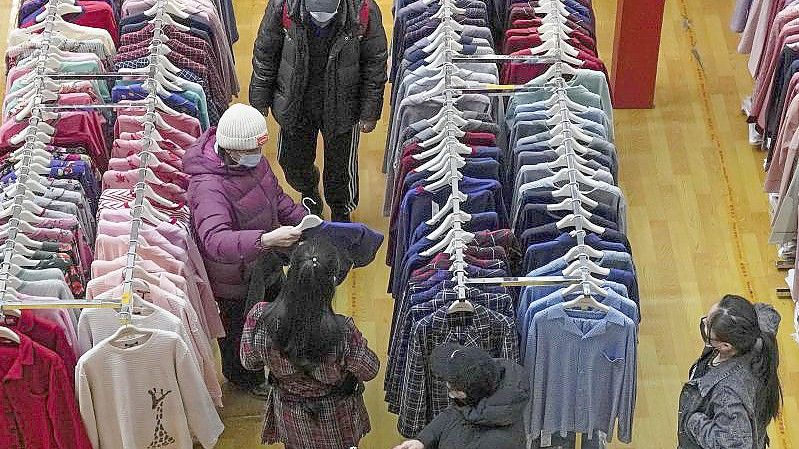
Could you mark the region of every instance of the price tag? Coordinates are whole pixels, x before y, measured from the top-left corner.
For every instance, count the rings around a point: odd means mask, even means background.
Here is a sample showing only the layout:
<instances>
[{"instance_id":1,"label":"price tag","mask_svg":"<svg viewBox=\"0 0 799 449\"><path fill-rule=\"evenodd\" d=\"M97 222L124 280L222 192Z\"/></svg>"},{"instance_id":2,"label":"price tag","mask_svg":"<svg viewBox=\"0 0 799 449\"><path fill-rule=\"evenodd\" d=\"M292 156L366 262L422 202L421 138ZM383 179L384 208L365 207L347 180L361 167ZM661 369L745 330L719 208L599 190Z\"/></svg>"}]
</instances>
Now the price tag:
<instances>
[{"instance_id":1,"label":"price tag","mask_svg":"<svg viewBox=\"0 0 799 449\"><path fill-rule=\"evenodd\" d=\"M551 447L552 443L551 432L546 431L542 430L541 433L541 440L540 447L543 448L547 447Z\"/></svg>"}]
</instances>

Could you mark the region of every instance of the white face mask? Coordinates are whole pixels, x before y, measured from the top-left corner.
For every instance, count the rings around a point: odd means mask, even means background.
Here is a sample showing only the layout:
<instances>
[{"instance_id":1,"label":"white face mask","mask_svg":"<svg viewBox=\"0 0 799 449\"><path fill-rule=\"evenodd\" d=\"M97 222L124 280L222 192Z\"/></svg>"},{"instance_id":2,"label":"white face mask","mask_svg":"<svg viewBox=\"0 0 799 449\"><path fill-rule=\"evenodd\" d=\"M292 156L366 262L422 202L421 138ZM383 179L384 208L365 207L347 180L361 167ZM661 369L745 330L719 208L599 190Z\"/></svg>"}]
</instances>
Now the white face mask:
<instances>
[{"instance_id":1,"label":"white face mask","mask_svg":"<svg viewBox=\"0 0 799 449\"><path fill-rule=\"evenodd\" d=\"M318 24L322 26L326 25L334 19L338 12L329 13L325 12L309 12L314 21Z\"/></svg>"},{"instance_id":2,"label":"white face mask","mask_svg":"<svg viewBox=\"0 0 799 449\"><path fill-rule=\"evenodd\" d=\"M260 162L262 158L262 154L258 153L259 154L248 154L242 156L236 161L238 165L245 167L252 168L257 166Z\"/></svg>"},{"instance_id":3,"label":"white face mask","mask_svg":"<svg viewBox=\"0 0 799 449\"><path fill-rule=\"evenodd\" d=\"M335 18L338 12L340 0L306 0L306 8L314 21L321 26L325 26Z\"/></svg>"}]
</instances>

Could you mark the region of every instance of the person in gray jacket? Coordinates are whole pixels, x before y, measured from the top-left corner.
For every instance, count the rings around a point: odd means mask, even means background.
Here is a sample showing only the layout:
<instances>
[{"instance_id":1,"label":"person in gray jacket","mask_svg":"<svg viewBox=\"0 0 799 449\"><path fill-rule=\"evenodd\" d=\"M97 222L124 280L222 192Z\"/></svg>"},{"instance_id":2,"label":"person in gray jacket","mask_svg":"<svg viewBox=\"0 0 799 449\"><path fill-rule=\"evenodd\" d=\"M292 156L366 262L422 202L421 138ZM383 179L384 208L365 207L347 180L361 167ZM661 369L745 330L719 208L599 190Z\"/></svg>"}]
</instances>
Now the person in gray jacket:
<instances>
[{"instance_id":1,"label":"person in gray jacket","mask_svg":"<svg viewBox=\"0 0 799 449\"><path fill-rule=\"evenodd\" d=\"M690 379L683 387L679 403L678 428L678 449L763 449L768 446L767 425L778 415L783 397L777 371L779 362L776 334L780 317L774 308L766 304L753 304L741 296L725 295L700 322L700 329L705 345L702 355L690 370Z\"/></svg>"},{"instance_id":2,"label":"person in gray jacket","mask_svg":"<svg viewBox=\"0 0 799 449\"><path fill-rule=\"evenodd\" d=\"M491 358L489 354L478 348L449 344L445 344L434 349L431 356L431 369L433 374L447 381L451 405L437 416L412 440L406 441L393 449L522 449L526 447L526 438L523 423L524 412L529 400L529 383L526 379L524 368L508 360Z\"/></svg>"}]
</instances>

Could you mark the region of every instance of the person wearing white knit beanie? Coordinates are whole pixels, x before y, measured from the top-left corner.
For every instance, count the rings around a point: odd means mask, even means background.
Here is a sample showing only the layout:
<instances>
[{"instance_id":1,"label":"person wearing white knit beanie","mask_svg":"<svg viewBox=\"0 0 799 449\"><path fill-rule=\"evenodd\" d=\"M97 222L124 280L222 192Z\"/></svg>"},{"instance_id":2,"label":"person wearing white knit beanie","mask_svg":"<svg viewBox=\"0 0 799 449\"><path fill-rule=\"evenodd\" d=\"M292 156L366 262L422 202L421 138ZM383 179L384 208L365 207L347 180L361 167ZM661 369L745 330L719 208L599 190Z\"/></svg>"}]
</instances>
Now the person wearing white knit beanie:
<instances>
[{"instance_id":1,"label":"person wearing white knit beanie","mask_svg":"<svg viewBox=\"0 0 799 449\"><path fill-rule=\"evenodd\" d=\"M302 233L295 228L308 212L285 194L262 151L269 138L265 117L249 105L234 104L221 116L217 127L209 129L188 148L183 159L183 170L191 176L186 196L192 215L192 221L212 290L220 312L212 333L219 338L223 373L229 383L262 397L266 392L264 373L256 373L243 369L239 355L240 341L249 301L272 301L280 290L283 274L279 253L285 252L299 240Z\"/></svg>"}]
</instances>

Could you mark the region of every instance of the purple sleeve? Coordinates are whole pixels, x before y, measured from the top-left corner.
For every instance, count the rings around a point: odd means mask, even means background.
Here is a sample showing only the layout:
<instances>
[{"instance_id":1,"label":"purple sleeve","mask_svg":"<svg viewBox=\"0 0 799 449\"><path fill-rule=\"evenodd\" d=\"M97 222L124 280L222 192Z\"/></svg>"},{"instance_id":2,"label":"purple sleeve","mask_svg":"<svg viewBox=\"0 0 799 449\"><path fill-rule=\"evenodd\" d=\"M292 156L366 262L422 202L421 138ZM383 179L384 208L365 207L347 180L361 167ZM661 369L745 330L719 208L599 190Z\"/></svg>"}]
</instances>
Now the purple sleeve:
<instances>
[{"instance_id":1,"label":"purple sleeve","mask_svg":"<svg viewBox=\"0 0 799 449\"><path fill-rule=\"evenodd\" d=\"M187 195L193 216L193 224L205 255L214 261L221 263L253 262L261 254L260 241L263 230L246 230L238 231L233 228L233 213L232 206L228 201L224 192L206 182L191 182Z\"/></svg>"}]
</instances>

